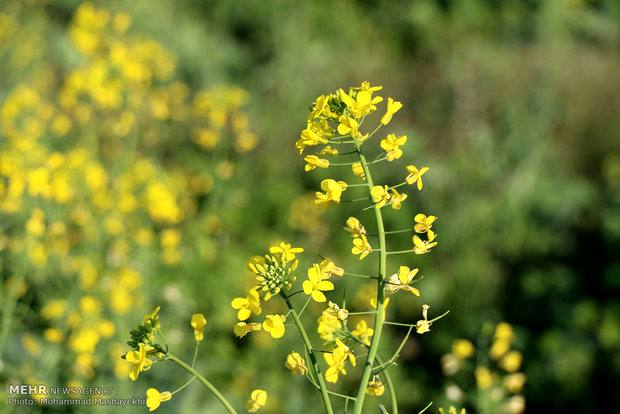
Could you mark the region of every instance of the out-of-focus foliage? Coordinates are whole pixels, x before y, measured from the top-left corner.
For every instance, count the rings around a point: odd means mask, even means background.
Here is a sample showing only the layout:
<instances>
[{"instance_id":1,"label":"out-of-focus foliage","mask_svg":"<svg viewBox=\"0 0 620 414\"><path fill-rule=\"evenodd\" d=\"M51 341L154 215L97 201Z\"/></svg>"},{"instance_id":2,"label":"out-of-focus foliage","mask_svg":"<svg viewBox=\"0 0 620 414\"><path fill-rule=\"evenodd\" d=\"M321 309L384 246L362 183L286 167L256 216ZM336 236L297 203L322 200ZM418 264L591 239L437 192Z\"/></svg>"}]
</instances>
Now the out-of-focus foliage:
<instances>
[{"instance_id":1,"label":"out-of-focus foliage","mask_svg":"<svg viewBox=\"0 0 620 414\"><path fill-rule=\"evenodd\" d=\"M306 385L288 378L282 360L291 347L285 341L276 349L256 336L251 346L238 345L229 330L234 318L226 299L244 286L243 260L269 242L288 239L315 251L343 252L336 259L345 267L356 260L347 254L347 235L328 233L347 218L335 216L329 225L300 193L317 187L318 181L302 174L301 161L295 161L293 144L311 98L338 85L370 80L381 84L406 105L397 121L410 138L404 155L415 154L432 166L423 205L402 206L413 214L420 211L437 215L442 244L419 264L427 270L419 286L429 303L452 311L429 337L406 343L396 377L405 413L432 401L445 402L440 360L457 337L476 338L486 322L509 321L516 330L528 380L522 393L531 412L617 412L618 394L600 390L617 388L620 368L620 155L620 8L615 1L371 1L281 2L211 0L105 2L107 21L76 1L5 1L0 4L0 171L2 306L0 382L33 381L112 384L121 396L144 394L127 379L115 380L112 354L130 323L159 301L164 315L181 326L199 309L210 317L205 342L212 358L198 362L241 406L249 388L268 385L271 412L297 412L310 404L305 393L290 391ZM191 392L166 404L177 411L216 405L210 398ZM47 320L41 312L57 300L66 301L66 312L80 317ZM405 302L392 304L400 319L417 318L417 309ZM95 338L95 353L74 350L72 344ZM191 330L175 332L170 341L191 342ZM157 380L177 385L185 379L181 373ZM247 154L254 141L251 129L261 138L257 151ZM114 309L113 301L129 304L124 315ZM387 223L394 229L410 225L404 221ZM240 105L248 98L249 121ZM224 112L225 123L218 125L218 109ZM216 85L239 85L245 92Z\"/></svg>"}]
</instances>

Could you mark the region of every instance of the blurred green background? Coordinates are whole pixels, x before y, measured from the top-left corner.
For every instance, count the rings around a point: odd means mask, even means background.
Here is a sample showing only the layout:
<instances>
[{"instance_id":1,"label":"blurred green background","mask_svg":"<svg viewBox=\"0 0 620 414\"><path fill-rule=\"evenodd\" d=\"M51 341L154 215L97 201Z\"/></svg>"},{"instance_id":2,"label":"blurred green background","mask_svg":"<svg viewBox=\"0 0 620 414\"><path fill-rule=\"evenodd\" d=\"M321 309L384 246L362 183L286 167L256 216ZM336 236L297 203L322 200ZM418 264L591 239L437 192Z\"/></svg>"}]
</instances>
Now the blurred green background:
<instances>
[{"instance_id":1,"label":"blurred green background","mask_svg":"<svg viewBox=\"0 0 620 414\"><path fill-rule=\"evenodd\" d=\"M327 253L346 269L361 270L375 262L359 262L349 254L349 236L339 229L354 209L344 206L321 214L303 211L304 195L317 189L321 175L305 173L293 145L305 123L307 109L317 95L368 80L405 104L392 123L391 128L409 136L404 159L431 167L423 192L411 195L400 214L388 217L389 228L405 228L415 213L423 211L438 215L439 246L419 263L425 276L419 286L432 309L452 311L427 334L408 341L395 373L403 412L416 412L429 402L446 403L440 359L456 337L476 339L485 324L506 321L514 326L524 358L526 412L620 412L620 245L620 4L616 1L496 1L492 0L340 1L307 1L141 0L93 2L113 12L126 11L134 21L128 32L159 42L176 60L173 78L186 84L191 96L198 90L227 84L246 89L248 100L244 108L259 146L230 155L235 171L217 195L194 197L196 212L213 198L219 200L210 210L181 219L180 259L158 264L158 250L129 254L140 269L142 301L124 316L112 315L117 330L109 341L123 344L128 330L154 305L162 305L162 319L178 352L190 355L191 337L185 326L191 313L203 311L210 321L198 365L241 407L251 389L264 387L271 394L267 412L318 412L319 398L301 378L292 379L283 367L284 356L299 343L294 335L274 344L255 337L237 340L230 331L235 318L228 301L251 284L244 269L246 260L280 239L306 247L303 265ZM49 325L37 315L52 296L80 297L71 283L58 286L59 269L20 270L19 250L6 247L21 234L32 208L49 206L32 198L19 211L0 214L5 243L0 243L0 269L3 280L3 317L7 328L0 360L0 383L27 382L32 368L40 380L54 385L74 379L63 344L48 344L40 335ZM16 29L9 32L7 20L0 20L0 104L20 85L31 82L42 67L49 68L51 89L84 60L71 43L70 26L79 1L0 1L0 16L10 16ZM143 151L162 171L192 165L198 171L223 154L201 148L192 141L193 122L160 120L146 138L137 130L138 144L120 140L114 152ZM114 376L113 357L97 355L92 375L81 375L80 383L114 386L117 396L141 396L148 385L173 390L186 376L171 366L158 365L136 382ZM161 412L220 412L216 402L195 384L161 408ZM392 308L396 319L417 320L420 303L402 300ZM27 289L9 310L11 277L22 273ZM41 348L30 357L22 351L24 334L32 335ZM82 139L76 135L70 142L46 144L60 152ZM398 182L402 172L384 168L386 181ZM106 136L101 127L87 132L96 141ZM0 131L0 150L9 147L5 130ZM307 227L299 226L299 215L310 216ZM52 358L61 361L52 367L40 362ZM112 168L109 158L101 157L104 168ZM115 265L103 260L100 272ZM104 241L93 256L106 250ZM167 226L153 225L157 234ZM125 412L144 412L141 406Z\"/></svg>"}]
</instances>

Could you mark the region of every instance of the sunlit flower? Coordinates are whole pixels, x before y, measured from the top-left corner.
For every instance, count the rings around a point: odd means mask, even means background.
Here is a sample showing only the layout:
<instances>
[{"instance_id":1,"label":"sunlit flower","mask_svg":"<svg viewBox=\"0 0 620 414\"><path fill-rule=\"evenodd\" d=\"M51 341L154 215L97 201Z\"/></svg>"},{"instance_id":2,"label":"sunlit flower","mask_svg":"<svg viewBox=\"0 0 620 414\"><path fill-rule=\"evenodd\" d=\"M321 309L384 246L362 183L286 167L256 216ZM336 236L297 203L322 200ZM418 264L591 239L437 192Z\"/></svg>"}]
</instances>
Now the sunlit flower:
<instances>
[{"instance_id":1,"label":"sunlit flower","mask_svg":"<svg viewBox=\"0 0 620 414\"><path fill-rule=\"evenodd\" d=\"M359 255L359 260L363 259L373 251L372 247L369 243L367 238L365 235L361 235L361 237L357 237L353 238L353 246L351 252L355 255Z\"/></svg>"},{"instance_id":2,"label":"sunlit flower","mask_svg":"<svg viewBox=\"0 0 620 414\"><path fill-rule=\"evenodd\" d=\"M319 264L314 264L307 270L308 279L303 282L302 286L304 293L312 297L313 300L317 302L326 302L324 291L330 291L334 289L333 283L325 279L329 278L329 274L323 272Z\"/></svg>"},{"instance_id":3,"label":"sunlit flower","mask_svg":"<svg viewBox=\"0 0 620 414\"><path fill-rule=\"evenodd\" d=\"M250 317L253 312L257 316L262 312L260 305L260 298L258 293L256 289L249 289L247 296L244 298L240 297L234 298L231 302L231 307L238 310L237 316L240 321L245 321Z\"/></svg>"},{"instance_id":4,"label":"sunlit flower","mask_svg":"<svg viewBox=\"0 0 620 414\"><path fill-rule=\"evenodd\" d=\"M201 313L197 313L191 316L191 325L193 329L195 339L198 343L204 339L204 329L207 323L205 316Z\"/></svg>"},{"instance_id":5,"label":"sunlit flower","mask_svg":"<svg viewBox=\"0 0 620 414\"><path fill-rule=\"evenodd\" d=\"M399 272L391 275L388 279L385 288L386 293L393 294L401 290L410 292L416 296L420 296L420 293L418 289L414 287L409 285L413 280L419 271L419 268L410 269L406 266L399 266Z\"/></svg>"},{"instance_id":6,"label":"sunlit flower","mask_svg":"<svg viewBox=\"0 0 620 414\"><path fill-rule=\"evenodd\" d=\"M374 329L370 328L365 320L360 320L356 325L355 329L351 333L355 336L365 344L370 346L370 340L374 332Z\"/></svg>"},{"instance_id":7,"label":"sunlit flower","mask_svg":"<svg viewBox=\"0 0 620 414\"><path fill-rule=\"evenodd\" d=\"M288 243L282 242L276 246L271 246L269 250L271 254L280 254L280 261L290 261L294 260L297 254L301 253L305 250L300 247L293 247Z\"/></svg>"},{"instance_id":8,"label":"sunlit flower","mask_svg":"<svg viewBox=\"0 0 620 414\"><path fill-rule=\"evenodd\" d=\"M409 174L406 176L406 180L407 184L411 185L417 183L418 190L422 190L423 186L422 176L430 169L427 167L423 167L419 169L413 165L408 165L406 168Z\"/></svg>"},{"instance_id":9,"label":"sunlit flower","mask_svg":"<svg viewBox=\"0 0 620 414\"><path fill-rule=\"evenodd\" d=\"M172 394L168 391L160 392L154 388L149 388L146 393L146 405L149 409L150 412L154 411L160 406L162 402L168 401L172 398Z\"/></svg>"},{"instance_id":10,"label":"sunlit flower","mask_svg":"<svg viewBox=\"0 0 620 414\"><path fill-rule=\"evenodd\" d=\"M364 227L357 218L353 217L349 217L346 222L346 224L345 231L349 232L352 236L357 237L361 237L366 234L366 231Z\"/></svg>"},{"instance_id":11,"label":"sunlit flower","mask_svg":"<svg viewBox=\"0 0 620 414\"><path fill-rule=\"evenodd\" d=\"M356 360L354 355L348 346L347 346L339 339L335 339L336 347L331 353L324 353L324 358L328 366L328 368L325 373L325 378L327 382L335 383L338 381L339 375L346 375L346 367L345 367L347 360L352 366L356 366Z\"/></svg>"},{"instance_id":12,"label":"sunlit flower","mask_svg":"<svg viewBox=\"0 0 620 414\"><path fill-rule=\"evenodd\" d=\"M414 228L415 232L420 233L427 233L429 241L435 239L435 233L431 229L433 224L437 219L437 217L432 215L426 216L425 214L419 213L414 218L414 223L415 221Z\"/></svg>"},{"instance_id":13,"label":"sunlit flower","mask_svg":"<svg viewBox=\"0 0 620 414\"><path fill-rule=\"evenodd\" d=\"M285 363L285 367L290 370L294 373L302 375L306 375L308 373L308 369L306 365L305 360L299 353L293 352L288 355Z\"/></svg>"},{"instance_id":14,"label":"sunlit flower","mask_svg":"<svg viewBox=\"0 0 620 414\"><path fill-rule=\"evenodd\" d=\"M266 318L262 325L262 328L271 335L274 339L280 338L284 335L285 331L285 327L284 322L286 321L286 317L283 315L266 315Z\"/></svg>"},{"instance_id":15,"label":"sunlit flower","mask_svg":"<svg viewBox=\"0 0 620 414\"><path fill-rule=\"evenodd\" d=\"M332 275L339 276L343 276L344 272L343 268L337 266L331 259L327 258L320 262L320 265L321 271L330 276Z\"/></svg>"},{"instance_id":16,"label":"sunlit flower","mask_svg":"<svg viewBox=\"0 0 620 414\"><path fill-rule=\"evenodd\" d=\"M421 239L418 235L414 235L412 241L413 239L413 246L414 244L413 250L415 254L425 254L429 252L430 252L431 248L437 245L437 242L432 242L433 238L426 241Z\"/></svg>"},{"instance_id":17,"label":"sunlit flower","mask_svg":"<svg viewBox=\"0 0 620 414\"><path fill-rule=\"evenodd\" d=\"M309 155L304 158L305 163L306 161L305 170L306 172L311 171L317 168L328 168L330 163L328 159L322 159L315 155Z\"/></svg>"},{"instance_id":18,"label":"sunlit flower","mask_svg":"<svg viewBox=\"0 0 620 414\"><path fill-rule=\"evenodd\" d=\"M240 338L244 337L246 335L251 332L258 331L262 329L262 325L259 323L253 323L239 322L233 326L233 330L235 335Z\"/></svg>"},{"instance_id":19,"label":"sunlit flower","mask_svg":"<svg viewBox=\"0 0 620 414\"><path fill-rule=\"evenodd\" d=\"M252 392L249 399L246 404L247 411L251 413L255 413L265 406L267 401L268 395L266 391L260 389L252 390Z\"/></svg>"},{"instance_id":20,"label":"sunlit flower","mask_svg":"<svg viewBox=\"0 0 620 414\"><path fill-rule=\"evenodd\" d=\"M366 393L369 395L374 396L381 396L384 394L385 388L383 382L378 378L380 377L375 376L372 380L368 382L366 389Z\"/></svg>"},{"instance_id":21,"label":"sunlit flower","mask_svg":"<svg viewBox=\"0 0 620 414\"><path fill-rule=\"evenodd\" d=\"M382 117L380 121L382 125L386 125L390 122L394 114L399 111L402 107L402 103L398 101L394 101L393 98L389 97L388 96L386 112Z\"/></svg>"},{"instance_id":22,"label":"sunlit flower","mask_svg":"<svg viewBox=\"0 0 620 414\"><path fill-rule=\"evenodd\" d=\"M377 185L373 186L370 192L371 193L372 201L375 203L376 207L380 208L384 206L390 199L391 195L389 192L389 188L387 185L383 186Z\"/></svg>"},{"instance_id":23,"label":"sunlit flower","mask_svg":"<svg viewBox=\"0 0 620 414\"><path fill-rule=\"evenodd\" d=\"M342 135L349 135L355 138L358 134L358 129L359 125L357 121L353 118L343 115L339 118L339 124L337 128L338 133Z\"/></svg>"},{"instance_id":24,"label":"sunlit flower","mask_svg":"<svg viewBox=\"0 0 620 414\"><path fill-rule=\"evenodd\" d=\"M408 197L408 195L404 193L399 193L396 189L392 188L391 191L390 203L391 207L395 210L400 210L403 201L404 202Z\"/></svg>"},{"instance_id":25,"label":"sunlit flower","mask_svg":"<svg viewBox=\"0 0 620 414\"><path fill-rule=\"evenodd\" d=\"M386 151L386 157L388 161L392 161L399 158L404 154L401 148L407 141L407 136L403 135L403 136L398 137L394 134L388 134L384 139L380 141L380 145L383 150Z\"/></svg>"},{"instance_id":26,"label":"sunlit flower","mask_svg":"<svg viewBox=\"0 0 620 414\"><path fill-rule=\"evenodd\" d=\"M347 184L343 181L336 181L332 179L326 179L321 182L321 189L325 192L316 192L316 197L315 204L319 205L326 206L332 203L340 203L342 194L347 188Z\"/></svg>"},{"instance_id":27,"label":"sunlit flower","mask_svg":"<svg viewBox=\"0 0 620 414\"><path fill-rule=\"evenodd\" d=\"M148 347L144 344L139 344L139 349L130 351L126 353L125 357L126 361L130 364L130 368L129 377L134 381L139 377L140 372L148 370L152 366L152 362L147 356Z\"/></svg>"}]
</instances>

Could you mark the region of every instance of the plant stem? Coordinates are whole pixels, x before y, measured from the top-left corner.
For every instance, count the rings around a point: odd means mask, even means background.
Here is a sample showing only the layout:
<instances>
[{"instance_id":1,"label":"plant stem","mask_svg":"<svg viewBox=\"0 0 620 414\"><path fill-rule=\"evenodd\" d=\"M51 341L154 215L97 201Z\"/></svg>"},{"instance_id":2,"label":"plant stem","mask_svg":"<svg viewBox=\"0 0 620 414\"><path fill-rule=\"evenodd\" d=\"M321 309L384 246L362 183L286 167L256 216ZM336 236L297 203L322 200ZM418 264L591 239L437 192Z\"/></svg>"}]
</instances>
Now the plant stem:
<instances>
[{"instance_id":1,"label":"plant stem","mask_svg":"<svg viewBox=\"0 0 620 414\"><path fill-rule=\"evenodd\" d=\"M379 344L385 316L384 300L385 302L383 286L387 271L387 254L385 232L381 209L374 204L374 208L380 249L379 274L377 277L377 305L373 328L374 332L364 366L353 410L354 414L361 414L366 393L366 388L370 378L375 360ZM356 145L358 152L358 156L366 177L366 182L368 187L369 195L374 185L367 161L361 150L361 144L356 141Z\"/></svg>"},{"instance_id":2,"label":"plant stem","mask_svg":"<svg viewBox=\"0 0 620 414\"><path fill-rule=\"evenodd\" d=\"M194 376L217 398L224 407L228 413L233 414L237 414L237 412L228 401L213 384L212 384L201 374L192 367L171 353L167 353L167 358L174 362Z\"/></svg>"},{"instance_id":3,"label":"plant stem","mask_svg":"<svg viewBox=\"0 0 620 414\"><path fill-rule=\"evenodd\" d=\"M397 399L396 395L395 388L390 375L386 368L383 372L390 397L391 404L392 408L392 414L398 414L398 408ZM377 355L377 359L380 364L383 364L383 362L379 355Z\"/></svg>"},{"instance_id":4,"label":"plant stem","mask_svg":"<svg viewBox=\"0 0 620 414\"><path fill-rule=\"evenodd\" d=\"M290 311L309 355L313 372L317 378L324 405L325 406L326 414L333 414L333 411L326 384L316 357L314 350L307 334L298 314L294 308L288 297L283 294L281 295Z\"/></svg>"}]
</instances>

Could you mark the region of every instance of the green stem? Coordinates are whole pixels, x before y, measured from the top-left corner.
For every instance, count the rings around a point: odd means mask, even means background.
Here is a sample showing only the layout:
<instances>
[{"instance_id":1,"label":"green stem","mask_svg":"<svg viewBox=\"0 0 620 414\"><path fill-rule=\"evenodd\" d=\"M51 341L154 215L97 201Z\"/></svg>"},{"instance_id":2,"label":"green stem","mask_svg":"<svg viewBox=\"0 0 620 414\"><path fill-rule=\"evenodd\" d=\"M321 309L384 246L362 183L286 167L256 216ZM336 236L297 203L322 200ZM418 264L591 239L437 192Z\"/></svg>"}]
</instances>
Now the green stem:
<instances>
[{"instance_id":1,"label":"green stem","mask_svg":"<svg viewBox=\"0 0 620 414\"><path fill-rule=\"evenodd\" d=\"M319 387L325 408L327 414L333 414L333 411L326 384L316 357L314 350L303 325L298 315L288 297L283 294L281 295L290 311L309 355L313 372L318 381Z\"/></svg>"},{"instance_id":2,"label":"green stem","mask_svg":"<svg viewBox=\"0 0 620 414\"><path fill-rule=\"evenodd\" d=\"M397 399L394 385L390 375L386 368L383 372L390 397L391 404L392 408L392 414L398 414L398 410ZM383 364L383 362L379 355L377 355L377 359L380 364Z\"/></svg>"},{"instance_id":3,"label":"green stem","mask_svg":"<svg viewBox=\"0 0 620 414\"><path fill-rule=\"evenodd\" d=\"M383 286L387 271L387 260L385 231L381 209L375 205L374 207L380 251L379 274L377 278L377 305L373 328L374 332L364 366L353 410L354 414L361 414L366 393L366 388L370 378L375 360L380 340L383 324L385 318L384 297L384 291ZM365 173L369 194L374 185L368 164L364 155L361 150L359 143L356 143L359 160Z\"/></svg>"},{"instance_id":4,"label":"green stem","mask_svg":"<svg viewBox=\"0 0 620 414\"><path fill-rule=\"evenodd\" d=\"M224 407L228 413L233 414L237 414L237 412L228 401L213 384L212 384L201 374L192 367L174 355L170 353L168 353L166 358L174 362L194 376L217 398Z\"/></svg>"}]
</instances>

